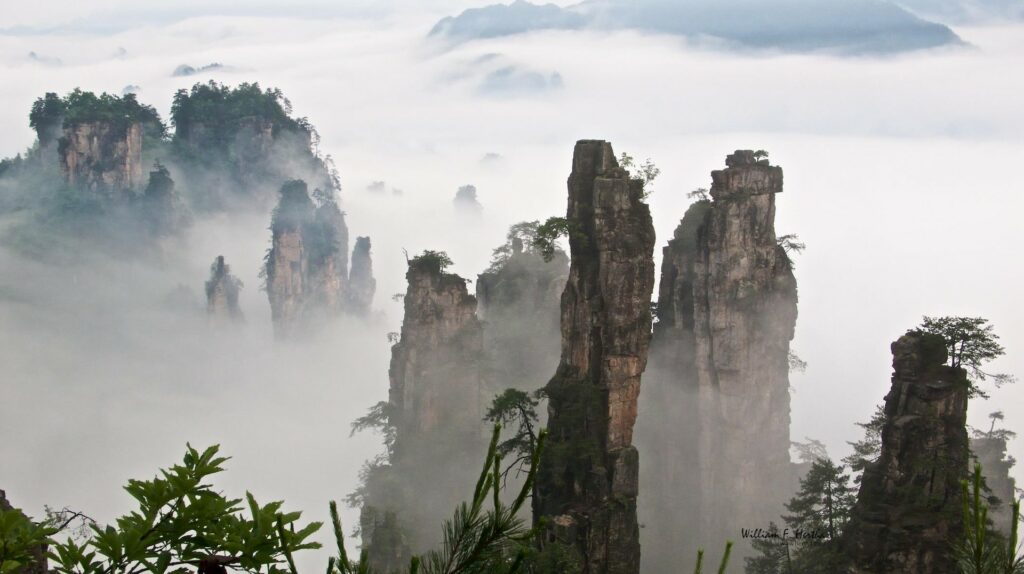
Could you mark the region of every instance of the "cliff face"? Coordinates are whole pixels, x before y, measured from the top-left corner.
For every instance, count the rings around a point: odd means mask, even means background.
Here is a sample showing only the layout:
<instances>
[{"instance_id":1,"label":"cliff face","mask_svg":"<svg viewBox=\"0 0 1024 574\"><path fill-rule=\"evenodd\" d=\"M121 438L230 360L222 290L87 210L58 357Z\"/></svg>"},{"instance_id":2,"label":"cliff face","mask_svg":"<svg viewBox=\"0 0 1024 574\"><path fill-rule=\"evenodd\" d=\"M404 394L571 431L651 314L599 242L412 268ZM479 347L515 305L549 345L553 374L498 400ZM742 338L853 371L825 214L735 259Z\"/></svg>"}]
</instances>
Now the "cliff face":
<instances>
[{"instance_id":1,"label":"cliff face","mask_svg":"<svg viewBox=\"0 0 1024 574\"><path fill-rule=\"evenodd\" d=\"M413 260L407 273L408 288L404 301L405 312L400 341L393 348L389 373L390 385L389 397L398 417L399 436L438 429L456 429L475 434L481 433L483 411L479 363L482 346L482 328L475 314L477 303L476 298L468 294L465 280L458 276L445 273L428 262L418 262Z\"/></svg>"},{"instance_id":2,"label":"cliff face","mask_svg":"<svg viewBox=\"0 0 1024 574\"><path fill-rule=\"evenodd\" d=\"M61 170L66 182L70 185L108 193L123 192L139 187L143 182L143 172L141 158L143 135L143 126L138 121L122 128L110 122L92 121L65 126L58 150Z\"/></svg>"},{"instance_id":3,"label":"cliff face","mask_svg":"<svg viewBox=\"0 0 1024 574\"><path fill-rule=\"evenodd\" d=\"M575 546L582 557L586 573L638 573L640 560L639 529L636 514L638 455L631 442L641 375L646 365L651 324L650 299L654 282L653 250L655 238L649 208L642 201L642 185L617 164L610 143L599 141L581 141L576 144L568 187L569 194L567 215L570 228L571 267L561 303L561 363L546 388L549 399L549 439L540 464L534 510L535 518L550 517L552 525L546 536Z\"/></svg>"},{"instance_id":4,"label":"cliff face","mask_svg":"<svg viewBox=\"0 0 1024 574\"><path fill-rule=\"evenodd\" d=\"M353 249L351 261L351 269L349 273L349 308L356 315L366 316L370 313L376 288L376 281L373 275L371 252L371 241L369 237L357 237L355 245Z\"/></svg>"},{"instance_id":5,"label":"cliff face","mask_svg":"<svg viewBox=\"0 0 1024 574\"><path fill-rule=\"evenodd\" d=\"M230 272L230 267L226 264L224 256L218 256L211 266L211 276L204 286L207 298L207 312L210 318L217 323L229 323L243 320L243 316L238 303L239 294L243 283Z\"/></svg>"},{"instance_id":6,"label":"cliff face","mask_svg":"<svg viewBox=\"0 0 1024 574\"><path fill-rule=\"evenodd\" d=\"M486 440L483 416L482 328L476 317L476 299L468 293L464 278L443 272L438 262L422 257L410 261L401 340L392 347L388 417L396 435L387 466L380 467L367 478L361 519L363 543L377 569L390 572L396 565L407 566L409 552L421 553L441 542L438 526L473 488L474 477L464 471L477 465Z\"/></svg>"},{"instance_id":7,"label":"cliff face","mask_svg":"<svg viewBox=\"0 0 1024 574\"><path fill-rule=\"evenodd\" d=\"M308 194L306 184L300 180L294 180L281 187L281 197L271 220L272 244L265 267L266 287L272 310L272 318L277 336L284 338L292 337L313 322L324 320L348 310L348 233L343 214L333 200L321 200L320 206L315 206Z\"/></svg>"},{"instance_id":8,"label":"cliff face","mask_svg":"<svg viewBox=\"0 0 1024 574\"><path fill-rule=\"evenodd\" d=\"M778 245L774 227L775 194L782 192L782 170L748 151L738 151L726 158L727 169L712 172L711 198L692 204L664 251L650 379L643 401L639 441L644 449L661 454L646 460L644 471L645 507L641 510L651 544L644 561L658 569L667 564L692 561L698 547L713 548L747 528L776 520L793 485L789 457L790 402L787 360L797 314L796 283L786 251ZM679 492L695 492L700 496L680 497Z\"/></svg>"},{"instance_id":9,"label":"cliff face","mask_svg":"<svg viewBox=\"0 0 1024 574\"><path fill-rule=\"evenodd\" d=\"M885 400L880 458L865 469L857 502L846 530L846 547L854 565L851 572L881 574L937 574L957 571L949 543L961 535L961 480L967 477L968 457L968 439L966 430L967 380L964 370L946 366L947 354L945 341L939 336L910 331L892 344L893 364L892 387Z\"/></svg>"}]
</instances>

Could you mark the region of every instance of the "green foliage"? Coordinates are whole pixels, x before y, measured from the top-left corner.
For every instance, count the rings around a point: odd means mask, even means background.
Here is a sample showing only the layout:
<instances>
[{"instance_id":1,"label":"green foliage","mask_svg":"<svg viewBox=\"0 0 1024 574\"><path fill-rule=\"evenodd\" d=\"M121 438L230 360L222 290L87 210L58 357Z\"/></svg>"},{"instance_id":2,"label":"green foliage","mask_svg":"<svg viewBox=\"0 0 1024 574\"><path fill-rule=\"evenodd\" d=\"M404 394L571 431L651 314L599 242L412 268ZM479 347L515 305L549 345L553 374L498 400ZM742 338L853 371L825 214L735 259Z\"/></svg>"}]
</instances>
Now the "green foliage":
<instances>
[{"instance_id":1,"label":"green foliage","mask_svg":"<svg viewBox=\"0 0 1024 574\"><path fill-rule=\"evenodd\" d=\"M225 144L230 142L240 126L240 121L247 118L263 119L272 122L275 128L297 129L309 129L308 121L291 119L291 104L278 88L261 89L258 83L243 83L234 88L212 81L205 84L197 83L189 90L181 89L174 96L171 108L171 121L179 132L186 132L195 125L202 125L207 134L213 134Z\"/></svg>"},{"instance_id":2,"label":"green foliage","mask_svg":"<svg viewBox=\"0 0 1024 574\"><path fill-rule=\"evenodd\" d=\"M483 420L508 427L514 425L516 431L512 437L505 440L498 445L498 453L504 460L513 457L501 474L504 478L513 468L519 473L526 472L525 464L530 463L537 444L538 434L537 430L538 418L536 410L544 391L529 393L516 389L508 389L494 398Z\"/></svg>"},{"instance_id":3,"label":"green foliage","mask_svg":"<svg viewBox=\"0 0 1024 574\"><path fill-rule=\"evenodd\" d=\"M762 149L763 150L758 150L753 153L753 158L756 160L767 160L769 157L769 153Z\"/></svg>"},{"instance_id":4,"label":"green foliage","mask_svg":"<svg viewBox=\"0 0 1024 574\"><path fill-rule=\"evenodd\" d=\"M800 253L804 251L806 247L805 243L801 242L797 234L786 234L777 238L777 244L784 249L787 254L794 253Z\"/></svg>"},{"instance_id":5,"label":"green foliage","mask_svg":"<svg viewBox=\"0 0 1024 574\"><path fill-rule=\"evenodd\" d=\"M64 127L91 122L106 122L121 130L127 129L131 124L141 123L147 128L147 134L162 138L165 133L165 127L158 114L152 106L140 104L133 93L120 96L103 93L99 95L76 88L58 103L53 94L49 93L34 103L30 117L30 126L41 127L54 120L57 116L62 114Z\"/></svg>"},{"instance_id":6,"label":"green foliage","mask_svg":"<svg viewBox=\"0 0 1024 574\"><path fill-rule=\"evenodd\" d=\"M1014 501L1012 509L1012 519L1009 538L1004 540L989 528L988 508L982 495L984 487L981 465L975 465L973 474L970 481L961 481L964 531L962 539L953 545L953 553L956 559L960 574L1024 574L1024 560L1019 542L1020 501Z\"/></svg>"},{"instance_id":7,"label":"green foliage","mask_svg":"<svg viewBox=\"0 0 1024 574\"><path fill-rule=\"evenodd\" d=\"M989 397L980 387L979 383L991 378L996 387L1016 381L1013 376L1005 373L989 373L981 369L985 364L1005 354L1004 348L998 343L999 337L994 332L994 327L988 324L988 320L980 317L932 317L924 316L922 324L917 328L922 332L941 336L946 341L948 366L956 368L962 368L967 371L970 397Z\"/></svg>"},{"instance_id":8,"label":"green foliage","mask_svg":"<svg viewBox=\"0 0 1024 574\"><path fill-rule=\"evenodd\" d=\"M537 227L534 236L532 243L533 247L541 254L545 261L551 261L558 249L557 241L560 237L567 236L572 232L574 228L567 218L559 217L551 217L542 224Z\"/></svg>"},{"instance_id":9,"label":"green foliage","mask_svg":"<svg viewBox=\"0 0 1024 574\"><path fill-rule=\"evenodd\" d=\"M381 433L384 438L385 447L388 455L392 454L397 436L397 428L394 421L395 409L389 401L381 401L370 407L366 415L357 419L352 423L350 436L362 431L369 430Z\"/></svg>"},{"instance_id":10,"label":"green foliage","mask_svg":"<svg viewBox=\"0 0 1024 574\"><path fill-rule=\"evenodd\" d=\"M62 122L67 108L67 104L64 99L52 92L47 92L44 97L39 98L33 103L29 117L29 125L40 134L61 127Z\"/></svg>"},{"instance_id":11,"label":"green foliage","mask_svg":"<svg viewBox=\"0 0 1024 574\"><path fill-rule=\"evenodd\" d=\"M792 563L789 546L790 540L787 536L788 532L781 531L775 522L770 522L767 535L751 540L751 544L756 553L755 555L745 558L745 574L793 574Z\"/></svg>"},{"instance_id":12,"label":"green foliage","mask_svg":"<svg viewBox=\"0 0 1024 574\"><path fill-rule=\"evenodd\" d=\"M21 573L22 569L36 562L40 557L41 549L50 542L50 537L60 531L52 523L46 522L39 524L33 522L19 510L15 509L7 510L0 506L0 574L8 574Z\"/></svg>"},{"instance_id":13,"label":"green foliage","mask_svg":"<svg viewBox=\"0 0 1024 574\"><path fill-rule=\"evenodd\" d=\"M447 268L453 264L453 262L446 252L442 251L424 250L421 254L412 258L409 262L410 269L422 270L440 274L444 273Z\"/></svg>"},{"instance_id":14,"label":"green foliage","mask_svg":"<svg viewBox=\"0 0 1024 574\"><path fill-rule=\"evenodd\" d=\"M322 525L316 522L299 526L300 512L283 512L281 502L271 502L261 506L250 493L246 493L245 506L242 499L230 499L215 491L206 479L222 471L227 458L218 456L219 448L214 445L200 452L189 446L181 464L162 470L159 476L149 480L130 480L125 489L138 503L138 509L116 520L116 526L93 526L91 538L81 544L71 540L54 544L50 557L53 571L64 574L152 573L163 574L188 566L195 567L217 565L252 573L263 572L270 574L293 571L291 555L298 550L318 548L319 544L308 540Z\"/></svg>"},{"instance_id":15,"label":"green foliage","mask_svg":"<svg viewBox=\"0 0 1024 574\"><path fill-rule=\"evenodd\" d=\"M688 198L700 202L710 202L711 200L708 189L706 188L698 188L686 194Z\"/></svg>"},{"instance_id":16,"label":"green foliage","mask_svg":"<svg viewBox=\"0 0 1024 574\"><path fill-rule=\"evenodd\" d=\"M792 551L792 571L807 574L831 574L844 570L845 556L840 545L842 535L850 516L856 497L850 485L850 478L843 465L836 465L823 454L820 443L809 443L808 455L817 456L805 477L801 479L799 492L785 505L790 514L783 517L788 527L787 532L794 537L786 551ZM762 558L766 557L764 553L768 548L762 548Z\"/></svg>"},{"instance_id":17,"label":"green foliage","mask_svg":"<svg viewBox=\"0 0 1024 574\"><path fill-rule=\"evenodd\" d=\"M881 453L881 434L885 419L883 405L877 405L872 417L867 423L855 423L864 430L864 436L861 440L854 442L848 442L854 449L853 453L841 460L848 466L854 475L854 484L860 484L863 472L868 465L878 459Z\"/></svg>"},{"instance_id":18,"label":"green foliage","mask_svg":"<svg viewBox=\"0 0 1024 574\"><path fill-rule=\"evenodd\" d=\"M661 170L648 158L642 163L640 163L627 153L621 153L619 160L619 164L630 173L632 179L640 182L643 190L642 199L647 199L653 192L653 186L651 185L658 176Z\"/></svg>"},{"instance_id":19,"label":"green foliage","mask_svg":"<svg viewBox=\"0 0 1024 574\"><path fill-rule=\"evenodd\" d=\"M492 259L486 272L493 273L499 271L514 254L521 253L540 254L545 257L545 261L550 261L555 254L563 251L553 242L548 252L541 249L538 243L538 233L541 226L540 221L522 221L511 226L507 234L505 243L492 251Z\"/></svg>"},{"instance_id":20,"label":"green foliage","mask_svg":"<svg viewBox=\"0 0 1024 574\"><path fill-rule=\"evenodd\" d=\"M452 518L444 522L442 546L421 556L413 557L408 570L409 574L478 574L501 573L512 574L523 570L535 532L526 527L518 515L533 485L537 460L543 448L545 432L539 433L529 474L513 501L506 505L501 499L501 457L498 451L501 425L495 425L485 460L471 500L458 506ZM332 519L338 547L338 555L329 560L327 574L373 574L365 549L357 561L351 560L345 548L343 532L337 516L336 506L332 503Z\"/></svg>"}]
</instances>

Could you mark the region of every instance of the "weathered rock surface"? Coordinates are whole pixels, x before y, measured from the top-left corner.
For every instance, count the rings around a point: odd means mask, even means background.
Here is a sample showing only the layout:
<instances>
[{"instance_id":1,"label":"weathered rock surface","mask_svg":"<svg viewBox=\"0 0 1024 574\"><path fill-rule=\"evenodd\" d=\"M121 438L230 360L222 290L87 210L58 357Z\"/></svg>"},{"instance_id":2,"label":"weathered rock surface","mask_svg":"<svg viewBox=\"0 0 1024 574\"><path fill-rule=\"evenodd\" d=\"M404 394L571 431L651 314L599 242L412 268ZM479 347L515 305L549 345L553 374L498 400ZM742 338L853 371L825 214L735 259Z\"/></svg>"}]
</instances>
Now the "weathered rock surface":
<instances>
[{"instance_id":1,"label":"weathered rock surface","mask_svg":"<svg viewBox=\"0 0 1024 574\"><path fill-rule=\"evenodd\" d=\"M143 182L142 156L143 126L138 122L122 126L107 121L91 121L65 126L58 150L61 170L66 182L70 185L108 193L124 192L141 186Z\"/></svg>"},{"instance_id":2,"label":"weathered rock surface","mask_svg":"<svg viewBox=\"0 0 1024 574\"><path fill-rule=\"evenodd\" d=\"M411 261L407 274L408 286L404 301L405 311L400 340L392 348L388 416L396 437L386 466L380 467L367 479L362 514L364 546L374 561L372 566L383 571L397 563L407 566L409 550L418 554L441 543L439 526L472 489L476 477L465 469L477 467L486 442L486 429L482 420L484 409L481 324L475 316L477 300L468 293L465 279L443 271L438 259L422 256Z\"/></svg>"},{"instance_id":3,"label":"weathered rock surface","mask_svg":"<svg viewBox=\"0 0 1024 574\"><path fill-rule=\"evenodd\" d=\"M910 331L892 344L893 364L892 387L885 400L880 458L865 469L857 502L845 532L845 544L853 565L851 572L859 574L944 574L957 571L950 542L960 536L962 525L961 480L966 477L969 457L966 421L968 384L963 369L946 366L947 354L945 340L939 336Z\"/></svg>"},{"instance_id":4,"label":"weathered rock surface","mask_svg":"<svg viewBox=\"0 0 1024 574\"><path fill-rule=\"evenodd\" d=\"M647 526L645 559L649 572L661 571L666 565L691 562L698 548L716 548L728 539L737 539L741 528L765 527L783 511L782 505L793 487L789 456L790 402L788 372L789 343L793 337L797 311L797 290L789 257L778 243L774 227L775 194L782 192L782 170L748 151L737 151L726 159L727 169L712 172L711 199L698 201L689 208L664 251L650 375L643 395L638 440L645 452L659 453L644 459L642 517ZM694 496L682 496L678 493L700 493Z\"/></svg>"},{"instance_id":5,"label":"weathered rock surface","mask_svg":"<svg viewBox=\"0 0 1024 574\"><path fill-rule=\"evenodd\" d=\"M313 322L326 320L348 309L348 233L343 214L333 199L321 197L319 207L310 199L305 182L293 179L281 188L281 196L271 222L272 246L265 265L266 287L271 306L276 335L281 338L290 338L306 328Z\"/></svg>"},{"instance_id":6,"label":"weathered rock surface","mask_svg":"<svg viewBox=\"0 0 1024 574\"><path fill-rule=\"evenodd\" d=\"M376 288L376 281L373 274L371 251L371 241L369 237L357 237L355 245L352 252L351 267L349 274L349 308L356 315L365 316L370 313Z\"/></svg>"},{"instance_id":7,"label":"weathered rock surface","mask_svg":"<svg viewBox=\"0 0 1024 574\"><path fill-rule=\"evenodd\" d=\"M226 264L224 256L217 256L211 267L211 275L205 286L207 301L207 312L209 317L217 323L231 323L241 321L244 317L239 307L238 300L240 291L242 287L242 282L230 272L230 267Z\"/></svg>"},{"instance_id":8,"label":"weathered rock surface","mask_svg":"<svg viewBox=\"0 0 1024 574\"><path fill-rule=\"evenodd\" d=\"M568 187L569 195L567 217L570 227L571 266L561 305L562 352L558 370L546 387L549 403L549 439L540 464L534 508L535 518L549 517L552 521L546 536L575 546L583 560L584 573L638 573L640 560L639 528L636 513L638 454L631 441L641 377L646 365L651 325L650 300L654 282L653 250L655 238L649 207L642 202L642 185L617 164L611 145L603 141L581 141L576 144Z\"/></svg>"}]
</instances>

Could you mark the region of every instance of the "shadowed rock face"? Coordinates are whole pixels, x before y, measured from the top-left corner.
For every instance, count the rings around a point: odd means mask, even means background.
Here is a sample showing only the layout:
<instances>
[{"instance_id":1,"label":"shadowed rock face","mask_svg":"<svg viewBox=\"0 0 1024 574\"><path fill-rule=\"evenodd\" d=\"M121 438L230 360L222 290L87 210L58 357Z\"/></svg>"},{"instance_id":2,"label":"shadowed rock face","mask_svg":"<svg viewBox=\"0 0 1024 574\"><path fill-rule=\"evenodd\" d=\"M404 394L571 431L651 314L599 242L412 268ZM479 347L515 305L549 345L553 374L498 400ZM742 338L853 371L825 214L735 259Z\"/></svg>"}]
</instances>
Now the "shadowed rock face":
<instances>
[{"instance_id":1,"label":"shadowed rock face","mask_svg":"<svg viewBox=\"0 0 1024 574\"><path fill-rule=\"evenodd\" d=\"M569 194L567 218L570 223L571 265L561 304L562 353L558 370L546 387L549 400L549 439L540 464L534 510L535 518L550 517L552 526L546 535L577 546L587 573L638 573L640 558L639 530L636 514L638 455L631 443L641 376L645 368L651 327L650 300L654 282L653 250L655 238L649 208L642 201L642 186L617 164L611 145L603 141L581 141L576 144L568 187Z\"/></svg>"},{"instance_id":2,"label":"shadowed rock face","mask_svg":"<svg viewBox=\"0 0 1024 574\"><path fill-rule=\"evenodd\" d=\"M691 563L698 547L714 548L738 536L741 529L776 521L793 486L789 455L790 407L788 357L797 314L797 291L789 257L778 243L774 227L775 194L782 191L782 170L748 151L737 151L726 159L727 169L712 172L711 199L698 201L689 208L664 252L650 374L642 402L638 441L651 458L645 458L642 520L648 525L645 562L657 572L667 564ZM679 496L681 492L701 493L697 496Z\"/></svg>"},{"instance_id":3,"label":"shadowed rock face","mask_svg":"<svg viewBox=\"0 0 1024 574\"><path fill-rule=\"evenodd\" d=\"M205 285L207 300L207 313L212 320L218 323L229 323L243 320L243 316L238 304L239 293L243 283L230 272L230 267L226 264L224 256L218 256L211 266L211 276Z\"/></svg>"},{"instance_id":4,"label":"shadowed rock face","mask_svg":"<svg viewBox=\"0 0 1024 574\"><path fill-rule=\"evenodd\" d=\"M439 526L472 489L475 477L465 469L475 468L485 447L484 404L482 361L482 327L475 314L477 303L461 277L443 272L435 261L413 259L407 273L408 288L404 300L405 311L400 341L392 347L388 412L389 423L394 429L394 444L387 464L367 477L361 518L363 542L374 568L384 572L409 565L409 552L421 553L441 543Z\"/></svg>"},{"instance_id":5,"label":"shadowed rock face","mask_svg":"<svg viewBox=\"0 0 1024 574\"><path fill-rule=\"evenodd\" d=\"M859 574L938 574L958 571L949 544L962 534L962 497L960 481L967 476L968 444L966 421L968 385L965 370L946 366L947 354L945 341L939 336L910 331L892 344L893 364L892 387L885 400L880 458L865 469L857 502L846 530L845 543L853 564L851 572Z\"/></svg>"},{"instance_id":6,"label":"shadowed rock face","mask_svg":"<svg viewBox=\"0 0 1024 574\"><path fill-rule=\"evenodd\" d=\"M349 307L354 314L365 316L370 312L376 288L376 283L373 272L371 253L371 242L369 237L358 237L352 252L351 265L351 270L349 274Z\"/></svg>"},{"instance_id":7,"label":"shadowed rock face","mask_svg":"<svg viewBox=\"0 0 1024 574\"><path fill-rule=\"evenodd\" d=\"M275 332L279 338L291 338L314 322L333 317L348 309L348 233L343 214L333 200L322 200L319 206L314 205L308 194L306 184L300 180L293 180L282 187L280 200L271 220L272 244L265 267L267 293L270 301Z\"/></svg>"},{"instance_id":8,"label":"shadowed rock face","mask_svg":"<svg viewBox=\"0 0 1024 574\"><path fill-rule=\"evenodd\" d=\"M143 184L143 172L141 158L143 135L142 124L137 122L122 128L106 121L91 121L65 126L58 150L62 175L69 185L110 193L129 191Z\"/></svg>"},{"instance_id":9,"label":"shadowed rock face","mask_svg":"<svg viewBox=\"0 0 1024 574\"><path fill-rule=\"evenodd\" d=\"M465 280L456 275L446 273L426 263L418 264L414 259L407 273L408 287L404 301L405 309L400 342L393 346L390 370L390 401L397 411L399 434L430 431L440 428L459 429L476 434L481 433L483 412L479 366L467 369L468 364L479 361L482 345L482 328L476 316L477 299L468 293Z\"/></svg>"}]
</instances>

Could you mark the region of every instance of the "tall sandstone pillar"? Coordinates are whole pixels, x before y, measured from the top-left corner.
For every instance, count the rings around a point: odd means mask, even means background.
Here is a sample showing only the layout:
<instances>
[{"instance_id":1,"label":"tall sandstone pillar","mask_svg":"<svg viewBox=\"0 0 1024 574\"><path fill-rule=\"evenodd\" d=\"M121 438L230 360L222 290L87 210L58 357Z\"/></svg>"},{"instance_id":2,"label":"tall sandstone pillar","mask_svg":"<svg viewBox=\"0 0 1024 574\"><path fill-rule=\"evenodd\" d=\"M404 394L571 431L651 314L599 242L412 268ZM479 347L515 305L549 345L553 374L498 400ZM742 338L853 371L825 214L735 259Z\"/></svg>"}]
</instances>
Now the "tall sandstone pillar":
<instances>
[{"instance_id":1,"label":"tall sandstone pillar","mask_svg":"<svg viewBox=\"0 0 1024 574\"><path fill-rule=\"evenodd\" d=\"M964 369L947 366L946 341L940 336L911 331L892 344L893 364L892 387L886 397L879 459L865 469L858 498L846 530L845 541L855 574L944 574L958 571L950 543L960 538L962 526L962 495L960 481L966 477L969 457L966 417L968 400L968 385Z\"/></svg>"},{"instance_id":2,"label":"tall sandstone pillar","mask_svg":"<svg viewBox=\"0 0 1024 574\"><path fill-rule=\"evenodd\" d=\"M617 164L611 145L603 141L581 141L576 144L568 187L568 217L571 260L569 276L561 301L562 350L559 367L546 388L549 401L549 438L539 466L535 518L550 518L548 536L576 546L583 560L583 571L588 574L638 573L640 550L636 505L638 482L638 452L631 442L641 377L646 365L651 325L650 302L654 281L653 249L655 238L649 207L642 202L642 185Z\"/></svg>"},{"instance_id":3,"label":"tall sandstone pillar","mask_svg":"<svg viewBox=\"0 0 1024 574\"><path fill-rule=\"evenodd\" d=\"M784 511L782 504L794 486L789 456L790 440L789 349L797 315L797 288L790 260L775 235L775 194L782 192L783 171L750 151L737 151L726 158L726 169L712 172L711 198L696 202L688 210L664 251L649 380L643 397L638 442L650 456L644 463L642 513L649 550L645 555L645 571L658 572L675 564L692 562L698 547L716 551L728 540L739 540L742 528L766 527ZM741 558L749 549L741 545L736 551Z\"/></svg>"}]
</instances>

